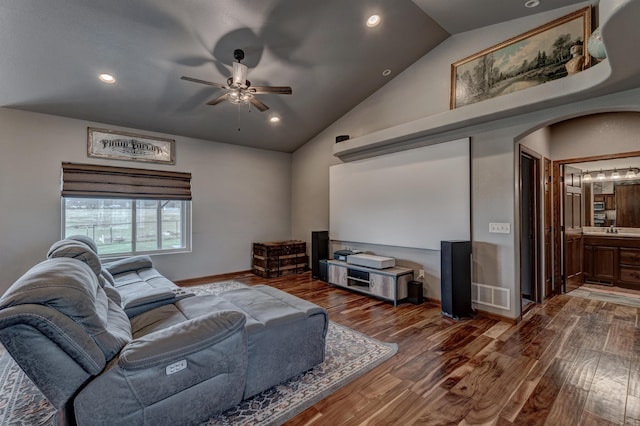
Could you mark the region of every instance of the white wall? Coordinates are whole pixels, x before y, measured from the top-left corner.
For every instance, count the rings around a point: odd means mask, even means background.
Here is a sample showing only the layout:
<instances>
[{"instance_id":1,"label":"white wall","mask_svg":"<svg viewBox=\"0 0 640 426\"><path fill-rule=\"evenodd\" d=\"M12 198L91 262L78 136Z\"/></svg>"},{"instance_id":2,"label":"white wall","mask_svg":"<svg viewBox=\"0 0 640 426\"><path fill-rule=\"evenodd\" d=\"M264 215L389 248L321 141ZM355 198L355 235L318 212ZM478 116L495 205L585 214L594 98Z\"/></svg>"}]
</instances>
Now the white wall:
<instances>
[{"instance_id":1,"label":"white wall","mask_svg":"<svg viewBox=\"0 0 640 426\"><path fill-rule=\"evenodd\" d=\"M449 106L450 64L466 56L570 12L576 8L567 8L460 34L449 38L293 154L292 179L292 234L294 238L309 241L312 230L328 229L329 175L328 166L340 161L331 155L336 135L346 134L356 137L413 120L447 111ZM474 256L474 282L509 289L511 293L511 310L484 307L480 309L515 319L520 315L519 288L519 241L516 213L517 190L516 186L517 156L516 141L535 130L555 122L590 112L621 109L640 109L638 90L553 107L510 119L492 122L467 135L471 137L472 205L472 236ZM422 269L426 271L425 290L426 296L440 299L440 251L402 249L385 246L368 246L349 243L349 246L396 257L399 265ZM489 222L507 222L512 224L512 234L488 234ZM344 246L339 242L332 242L333 249ZM533 141L535 146L544 146L544 141Z\"/></svg>"},{"instance_id":2,"label":"white wall","mask_svg":"<svg viewBox=\"0 0 640 426\"><path fill-rule=\"evenodd\" d=\"M44 258L50 245L61 237L60 162L66 161L192 172L192 202L193 236L191 253L153 256L154 263L163 274L173 280L193 278L251 269L251 242L289 239L291 219L291 154L287 154L131 129L126 130L176 139L176 166L88 158L86 154L86 135L88 126L116 129L116 126L0 108L0 250L0 293L5 291L27 269Z\"/></svg>"}]
</instances>

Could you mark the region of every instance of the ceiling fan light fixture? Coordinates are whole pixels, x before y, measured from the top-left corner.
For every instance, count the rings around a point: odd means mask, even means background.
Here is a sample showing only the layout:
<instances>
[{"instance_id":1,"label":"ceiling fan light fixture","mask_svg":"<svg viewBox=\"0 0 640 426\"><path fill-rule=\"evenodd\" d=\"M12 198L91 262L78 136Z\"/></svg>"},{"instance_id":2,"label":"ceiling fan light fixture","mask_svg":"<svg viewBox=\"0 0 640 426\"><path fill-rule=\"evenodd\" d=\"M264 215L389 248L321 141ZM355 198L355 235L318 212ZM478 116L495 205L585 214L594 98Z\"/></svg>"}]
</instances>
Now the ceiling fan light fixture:
<instances>
[{"instance_id":1,"label":"ceiling fan light fixture","mask_svg":"<svg viewBox=\"0 0 640 426\"><path fill-rule=\"evenodd\" d=\"M369 17L366 22L367 27L371 28L375 27L380 24L381 20L380 16L376 14L374 14Z\"/></svg>"},{"instance_id":2,"label":"ceiling fan light fixture","mask_svg":"<svg viewBox=\"0 0 640 426\"><path fill-rule=\"evenodd\" d=\"M106 73L100 73L98 77L100 81L101 81L108 84L112 84L116 82L116 80L114 76L110 74Z\"/></svg>"}]
</instances>

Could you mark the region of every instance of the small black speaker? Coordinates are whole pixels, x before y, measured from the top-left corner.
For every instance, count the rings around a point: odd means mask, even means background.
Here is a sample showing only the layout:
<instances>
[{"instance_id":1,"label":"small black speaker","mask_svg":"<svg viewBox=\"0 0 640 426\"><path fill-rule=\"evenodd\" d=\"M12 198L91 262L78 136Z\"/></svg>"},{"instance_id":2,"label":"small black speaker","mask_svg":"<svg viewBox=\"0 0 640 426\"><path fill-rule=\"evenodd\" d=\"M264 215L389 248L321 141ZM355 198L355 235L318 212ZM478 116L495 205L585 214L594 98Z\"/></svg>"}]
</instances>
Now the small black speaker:
<instances>
[{"instance_id":1,"label":"small black speaker","mask_svg":"<svg viewBox=\"0 0 640 426\"><path fill-rule=\"evenodd\" d=\"M441 292L442 314L455 319L459 319L465 317L470 317L472 313L471 298L471 241L441 241Z\"/></svg>"},{"instance_id":2,"label":"small black speaker","mask_svg":"<svg viewBox=\"0 0 640 426\"><path fill-rule=\"evenodd\" d=\"M336 143L344 141L349 139L350 138L349 135L338 135L340 136L336 136Z\"/></svg>"},{"instance_id":3,"label":"small black speaker","mask_svg":"<svg viewBox=\"0 0 640 426\"><path fill-rule=\"evenodd\" d=\"M312 251L311 262L312 278L320 278L320 268L319 261L322 260L328 259L329 255L329 231L312 231Z\"/></svg>"},{"instance_id":4,"label":"small black speaker","mask_svg":"<svg viewBox=\"0 0 640 426\"><path fill-rule=\"evenodd\" d=\"M327 260L320 260L319 263L319 274L318 278L324 282L328 282L328 265Z\"/></svg>"},{"instance_id":5,"label":"small black speaker","mask_svg":"<svg viewBox=\"0 0 640 426\"><path fill-rule=\"evenodd\" d=\"M408 301L413 304L420 305L423 301L423 283L419 281L410 281L408 284Z\"/></svg>"}]
</instances>

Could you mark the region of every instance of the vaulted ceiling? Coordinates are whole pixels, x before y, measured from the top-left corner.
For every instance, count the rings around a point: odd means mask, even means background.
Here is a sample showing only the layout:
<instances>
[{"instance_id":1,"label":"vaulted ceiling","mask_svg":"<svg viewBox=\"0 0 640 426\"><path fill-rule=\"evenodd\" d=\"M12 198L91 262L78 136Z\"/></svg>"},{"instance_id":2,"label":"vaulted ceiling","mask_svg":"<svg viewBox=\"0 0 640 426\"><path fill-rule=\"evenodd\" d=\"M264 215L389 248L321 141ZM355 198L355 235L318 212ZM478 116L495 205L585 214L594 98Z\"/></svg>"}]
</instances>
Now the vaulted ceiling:
<instances>
[{"instance_id":1,"label":"vaulted ceiling","mask_svg":"<svg viewBox=\"0 0 640 426\"><path fill-rule=\"evenodd\" d=\"M108 0L1 0L0 5L0 106L81 119L151 131L286 152L295 150L452 34L580 2L568 0L543 0L536 9L524 8L524 0L279 0ZM226 103L210 106L205 104L224 93L222 89L182 80L182 75L223 84L231 74L234 49L244 49L249 81L254 85L292 86L292 95L258 95L259 99L271 108L266 111ZM116 84L104 84L96 77L101 73L109 73L116 77ZM381 17L381 24L371 29L364 22L374 13ZM276 125L268 121L273 115L281 119Z\"/></svg>"}]
</instances>

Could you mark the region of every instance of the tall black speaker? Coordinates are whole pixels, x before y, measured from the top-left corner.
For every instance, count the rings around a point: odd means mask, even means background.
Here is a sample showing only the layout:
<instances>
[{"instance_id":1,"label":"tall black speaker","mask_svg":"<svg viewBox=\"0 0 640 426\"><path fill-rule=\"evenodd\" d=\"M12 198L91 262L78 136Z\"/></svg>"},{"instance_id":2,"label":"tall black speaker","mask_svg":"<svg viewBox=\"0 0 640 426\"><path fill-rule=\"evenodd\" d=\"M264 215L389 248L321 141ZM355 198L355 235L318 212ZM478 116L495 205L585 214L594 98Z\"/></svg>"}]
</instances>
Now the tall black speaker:
<instances>
[{"instance_id":1,"label":"tall black speaker","mask_svg":"<svg viewBox=\"0 0 640 426\"><path fill-rule=\"evenodd\" d=\"M329 255L329 231L312 231L312 253L311 260L312 278L320 278L320 265L318 261L328 259Z\"/></svg>"},{"instance_id":2,"label":"tall black speaker","mask_svg":"<svg viewBox=\"0 0 640 426\"><path fill-rule=\"evenodd\" d=\"M471 299L471 241L441 241L441 292L442 314L455 319L459 319L463 317L470 317L472 312Z\"/></svg>"}]
</instances>

